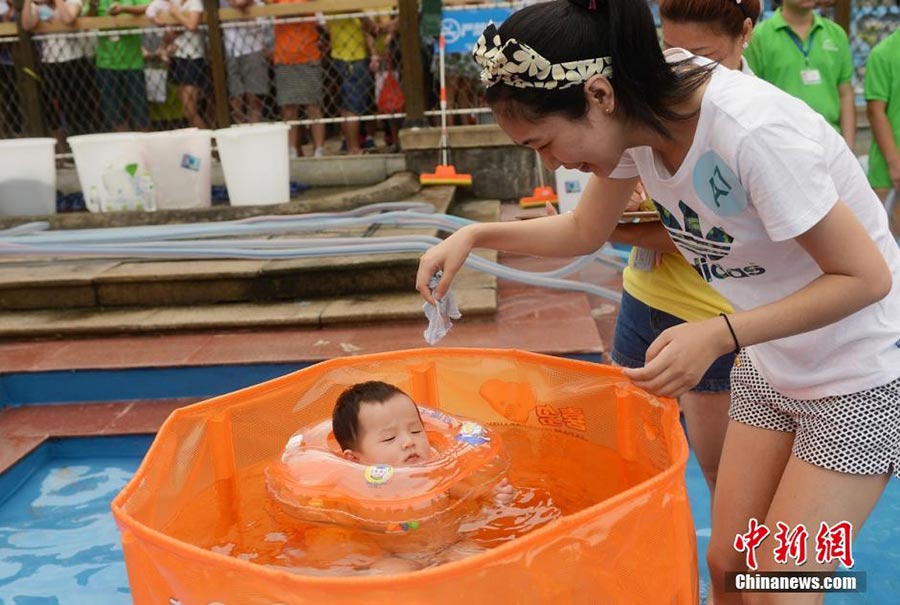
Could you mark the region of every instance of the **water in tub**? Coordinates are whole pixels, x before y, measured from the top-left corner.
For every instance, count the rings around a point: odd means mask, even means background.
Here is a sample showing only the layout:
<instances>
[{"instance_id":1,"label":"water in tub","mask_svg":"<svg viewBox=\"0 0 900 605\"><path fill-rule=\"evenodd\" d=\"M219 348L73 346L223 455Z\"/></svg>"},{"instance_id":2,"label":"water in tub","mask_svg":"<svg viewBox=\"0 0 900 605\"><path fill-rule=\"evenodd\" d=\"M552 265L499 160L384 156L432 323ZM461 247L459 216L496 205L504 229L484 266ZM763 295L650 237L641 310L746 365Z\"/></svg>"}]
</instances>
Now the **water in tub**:
<instances>
[{"instance_id":1,"label":"water in tub","mask_svg":"<svg viewBox=\"0 0 900 605\"><path fill-rule=\"evenodd\" d=\"M224 555L301 574L337 576L388 573L433 567L493 548L537 529L564 515L569 515L604 500L653 475L653 470L635 465L626 469L617 452L597 448L580 438L561 432L517 425L491 427L500 432L510 457L508 480L516 489L513 501L506 505L487 502L474 514L462 520L457 541L428 548L427 533L419 533L417 538L426 540L418 551L399 554L387 551L376 538L357 528L302 523L279 508L266 493L264 471L267 461L248 467L238 479L240 495L233 508L233 519L224 519L222 515L197 516L186 510L165 529L166 534ZM191 504L207 511L220 510L214 489L202 491ZM597 473L606 467L610 472Z\"/></svg>"}]
</instances>

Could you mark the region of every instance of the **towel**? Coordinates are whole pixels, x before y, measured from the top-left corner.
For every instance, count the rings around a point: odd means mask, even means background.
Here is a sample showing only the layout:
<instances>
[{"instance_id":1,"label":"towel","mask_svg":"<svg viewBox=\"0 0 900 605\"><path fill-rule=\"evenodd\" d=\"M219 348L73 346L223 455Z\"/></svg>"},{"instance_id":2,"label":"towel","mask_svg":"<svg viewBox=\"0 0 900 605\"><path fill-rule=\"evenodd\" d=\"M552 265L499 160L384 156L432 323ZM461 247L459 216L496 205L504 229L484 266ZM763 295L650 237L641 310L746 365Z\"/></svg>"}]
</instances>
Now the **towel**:
<instances>
[{"instance_id":1,"label":"towel","mask_svg":"<svg viewBox=\"0 0 900 605\"><path fill-rule=\"evenodd\" d=\"M452 290L448 290L444 297L438 301L436 306L427 302L422 307L428 321L428 325L424 332L424 338L428 344L433 345L440 341L449 331L453 324L451 320L461 318L461 314L456 304ZM434 298L434 291L444 272L439 271L431 279L428 286Z\"/></svg>"}]
</instances>

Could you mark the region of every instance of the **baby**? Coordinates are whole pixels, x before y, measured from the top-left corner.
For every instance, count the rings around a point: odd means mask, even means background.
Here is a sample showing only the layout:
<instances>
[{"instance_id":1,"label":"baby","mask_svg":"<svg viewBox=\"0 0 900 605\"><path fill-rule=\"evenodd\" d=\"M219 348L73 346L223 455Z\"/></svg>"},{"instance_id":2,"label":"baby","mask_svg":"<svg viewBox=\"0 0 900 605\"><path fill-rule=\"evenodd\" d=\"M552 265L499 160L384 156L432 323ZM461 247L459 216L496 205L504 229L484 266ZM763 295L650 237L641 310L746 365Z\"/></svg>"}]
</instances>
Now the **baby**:
<instances>
[{"instance_id":1,"label":"baby","mask_svg":"<svg viewBox=\"0 0 900 605\"><path fill-rule=\"evenodd\" d=\"M345 458L365 465L386 464L397 467L422 465L427 462L435 452L430 444L417 406L407 394L395 386L379 381L371 381L356 384L346 389L339 397L333 410L332 418L333 432ZM370 571L374 573L396 573L418 569L418 564L399 557L384 557L371 566ZM513 499L515 491L505 478L494 489L494 501L498 504L509 504Z\"/></svg>"},{"instance_id":2,"label":"baby","mask_svg":"<svg viewBox=\"0 0 900 605\"><path fill-rule=\"evenodd\" d=\"M417 406L401 389L383 382L371 381L354 385L345 390L337 400L332 416L333 433L342 450L344 457L362 464L386 464L397 467L423 464L432 456L432 450Z\"/></svg>"}]
</instances>

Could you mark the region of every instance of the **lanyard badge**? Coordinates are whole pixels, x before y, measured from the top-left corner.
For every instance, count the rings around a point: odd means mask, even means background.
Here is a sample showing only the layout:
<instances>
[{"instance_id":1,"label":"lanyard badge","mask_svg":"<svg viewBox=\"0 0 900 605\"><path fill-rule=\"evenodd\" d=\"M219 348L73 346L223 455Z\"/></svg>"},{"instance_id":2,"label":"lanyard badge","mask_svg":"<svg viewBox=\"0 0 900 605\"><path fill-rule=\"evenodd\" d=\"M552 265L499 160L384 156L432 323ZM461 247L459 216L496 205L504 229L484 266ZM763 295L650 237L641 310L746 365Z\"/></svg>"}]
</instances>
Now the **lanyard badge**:
<instances>
[{"instance_id":1,"label":"lanyard badge","mask_svg":"<svg viewBox=\"0 0 900 605\"><path fill-rule=\"evenodd\" d=\"M815 33L815 29L811 32L808 39L808 43L805 48L800 38L789 28L787 32L793 42L805 59L806 67L800 71L801 80L804 85L809 86L821 84L822 80L821 74L819 70L811 65L809 59L809 55L812 49Z\"/></svg>"}]
</instances>

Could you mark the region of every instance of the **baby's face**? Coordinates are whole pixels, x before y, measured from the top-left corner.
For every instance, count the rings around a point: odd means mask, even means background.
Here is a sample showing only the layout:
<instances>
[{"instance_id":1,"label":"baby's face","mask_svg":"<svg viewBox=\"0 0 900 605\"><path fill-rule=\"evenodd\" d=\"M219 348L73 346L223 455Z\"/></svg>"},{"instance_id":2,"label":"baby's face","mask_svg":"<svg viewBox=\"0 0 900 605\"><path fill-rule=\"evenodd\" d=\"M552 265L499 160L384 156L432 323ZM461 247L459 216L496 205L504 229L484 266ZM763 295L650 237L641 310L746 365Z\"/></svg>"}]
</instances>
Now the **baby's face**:
<instances>
[{"instance_id":1,"label":"baby's face","mask_svg":"<svg viewBox=\"0 0 900 605\"><path fill-rule=\"evenodd\" d=\"M430 454L430 445L421 419L414 403L406 396L397 394L383 403L364 403L359 406L359 434L356 451L352 453L358 462L365 464L388 464L394 466L412 466L426 462Z\"/></svg>"}]
</instances>

